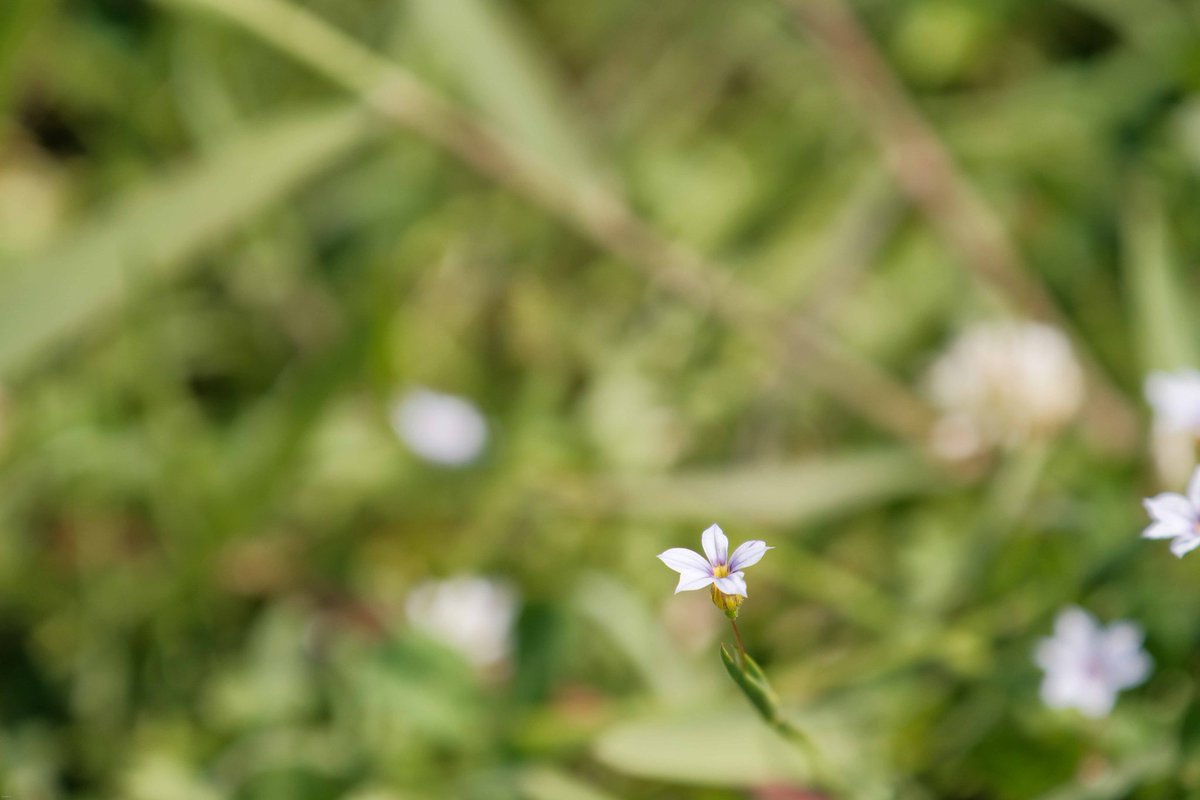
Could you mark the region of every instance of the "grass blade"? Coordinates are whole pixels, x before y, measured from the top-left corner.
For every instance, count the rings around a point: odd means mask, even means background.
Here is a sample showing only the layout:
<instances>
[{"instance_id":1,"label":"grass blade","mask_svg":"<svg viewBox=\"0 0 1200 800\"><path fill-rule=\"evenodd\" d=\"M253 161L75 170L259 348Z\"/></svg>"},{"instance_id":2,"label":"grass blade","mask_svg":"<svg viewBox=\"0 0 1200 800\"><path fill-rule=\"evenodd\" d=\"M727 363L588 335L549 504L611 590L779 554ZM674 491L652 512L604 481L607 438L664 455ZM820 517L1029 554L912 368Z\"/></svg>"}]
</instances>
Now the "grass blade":
<instances>
[{"instance_id":1,"label":"grass blade","mask_svg":"<svg viewBox=\"0 0 1200 800\"><path fill-rule=\"evenodd\" d=\"M177 173L134 192L98 214L60 244L40 256L0 273L0 376L27 365L45 349L117 305L127 290L150 277L163 278L215 240L242 226L246 219L286 197L294 188L363 142L371 129L363 113L344 106L334 110L309 111L255 127L217 153L182 168Z\"/></svg>"}]
</instances>

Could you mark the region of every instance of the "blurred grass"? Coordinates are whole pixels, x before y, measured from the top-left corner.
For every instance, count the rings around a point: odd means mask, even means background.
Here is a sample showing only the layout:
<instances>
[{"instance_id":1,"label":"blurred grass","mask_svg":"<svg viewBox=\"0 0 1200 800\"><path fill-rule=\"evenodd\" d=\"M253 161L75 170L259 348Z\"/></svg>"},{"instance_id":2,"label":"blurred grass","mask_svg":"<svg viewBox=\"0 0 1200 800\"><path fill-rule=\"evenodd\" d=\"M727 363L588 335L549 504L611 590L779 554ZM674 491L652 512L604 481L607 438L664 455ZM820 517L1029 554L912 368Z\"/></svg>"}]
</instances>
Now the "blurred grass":
<instances>
[{"instance_id":1,"label":"blurred grass","mask_svg":"<svg viewBox=\"0 0 1200 800\"><path fill-rule=\"evenodd\" d=\"M735 541L761 537L777 547L752 572L742 621L747 642L802 725L866 798L1158 798L1197 792L1195 564L1138 541L1142 496L1159 490L1146 450L1139 385L1146 371L1196 363L1197 13L1195 3L910 0L852 6L895 80L1011 242L1022 266L1124 405L1140 412L1133 448L1113 448L1115 426L957 465L936 464L923 447L922 374L954 331L999 314L1002 302L972 279L968 256L896 179L869 126L847 103L838 66L775 4L424 0L263 3L8 0L0 15L0 683L0 793L22 800L69 798L710 798L802 796L811 773L739 700L717 661L722 619L703 595L671 595L674 577L652 557L718 520ZM1156 675L1096 724L1042 708L1030 649L1067 602L1145 626ZM423 579L461 573L503 576L523 599L510 659L482 672L405 621L405 597ZM480 461L456 471L419 461L389 427L394 397L417 384L464 395L483 410L492 435ZM1034 317L1046 310L1010 298L1008 313ZM223 20L178 9L223 8Z\"/></svg>"},{"instance_id":2,"label":"blurred grass","mask_svg":"<svg viewBox=\"0 0 1200 800\"><path fill-rule=\"evenodd\" d=\"M222 147L219 155L192 166L160 184L133 191L128 198L112 202L113 208L82 224L77 232L63 234L64 243L45 255L0 273L0 374L8 374L46 352L47 348L120 303L122 299L194 260L199 251L237 228L248 217L277 202L297 185L365 141L371 129L366 118L354 108L304 114L259 126Z\"/></svg>"}]
</instances>

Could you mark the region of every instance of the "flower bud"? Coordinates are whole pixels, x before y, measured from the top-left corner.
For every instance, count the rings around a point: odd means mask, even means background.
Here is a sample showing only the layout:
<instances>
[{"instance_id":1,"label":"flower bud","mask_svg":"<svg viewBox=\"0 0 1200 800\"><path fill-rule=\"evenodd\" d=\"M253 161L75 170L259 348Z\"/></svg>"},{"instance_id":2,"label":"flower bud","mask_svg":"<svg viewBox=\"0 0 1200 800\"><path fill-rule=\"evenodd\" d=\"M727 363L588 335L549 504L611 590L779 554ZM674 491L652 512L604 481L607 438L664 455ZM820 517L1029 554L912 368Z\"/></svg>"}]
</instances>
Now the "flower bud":
<instances>
[{"instance_id":1,"label":"flower bud","mask_svg":"<svg viewBox=\"0 0 1200 800\"><path fill-rule=\"evenodd\" d=\"M723 593L714 584L710 586L712 602L727 615L731 619L736 619L738 612L740 606L744 600L743 596Z\"/></svg>"}]
</instances>

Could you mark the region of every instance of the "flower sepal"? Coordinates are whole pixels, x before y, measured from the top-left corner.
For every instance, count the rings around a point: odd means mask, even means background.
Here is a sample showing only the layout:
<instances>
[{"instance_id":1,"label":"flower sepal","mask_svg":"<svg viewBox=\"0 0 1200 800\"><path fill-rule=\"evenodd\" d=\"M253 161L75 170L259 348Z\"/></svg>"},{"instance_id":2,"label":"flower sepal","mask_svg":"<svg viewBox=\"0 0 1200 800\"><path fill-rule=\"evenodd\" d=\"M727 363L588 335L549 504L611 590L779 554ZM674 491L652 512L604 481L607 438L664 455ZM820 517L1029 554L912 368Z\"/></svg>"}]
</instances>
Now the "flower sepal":
<instances>
[{"instance_id":1,"label":"flower sepal","mask_svg":"<svg viewBox=\"0 0 1200 800\"><path fill-rule=\"evenodd\" d=\"M768 682L765 674L759 666L748 654L734 655L726 644L721 643L721 658L727 672L742 692L766 722L776 728L788 724L780 706L779 698Z\"/></svg>"}]
</instances>

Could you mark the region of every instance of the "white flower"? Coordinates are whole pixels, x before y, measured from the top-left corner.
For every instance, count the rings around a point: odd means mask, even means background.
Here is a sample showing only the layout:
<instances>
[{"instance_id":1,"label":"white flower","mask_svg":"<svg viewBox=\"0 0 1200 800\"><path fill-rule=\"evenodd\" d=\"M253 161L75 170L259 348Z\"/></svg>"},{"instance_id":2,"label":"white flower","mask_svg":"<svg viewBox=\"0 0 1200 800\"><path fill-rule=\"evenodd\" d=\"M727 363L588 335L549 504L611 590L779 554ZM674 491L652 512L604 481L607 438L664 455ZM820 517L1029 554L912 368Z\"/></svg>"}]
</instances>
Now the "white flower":
<instances>
[{"instance_id":1,"label":"white flower","mask_svg":"<svg viewBox=\"0 0 1200 800\"><path fill-rule=\"evenodd\" d=\"M1187 488L1187 495L1166 492L1144 500L1143 505L1154 521L1143 530L1142 537L1153 539L1173 539L1169 548L1176 557L1181 557L1200 545L1200 466L1193 473Z\"/></svg>"},{"instance_id":2,"label":"white flower","mask_svg":"<svg viewBox=\"0 0 1200 800\"><path fill-rule=\"evenodd\" d=\"M730 556L728 539L718 525L713 524L702 533L703 555L684 548L668 549L656 557L681 575L675 593L711 587L713 602L731 616L735 616L742 600L748 596L743 569L758 563L770 547L760 540L745 541Z\"/></svg>"},{"instance_id":3,"label":"white flower","mask_svg":"<svg viewBox=\"0 0 1200 800\"><path fill-rule=\"evenodd\" d=\"M948 458L971 454L956 452L975 441L1012 446L1033 437L1053 434L1073 419L1084 399L1084 376L1066 336L1056 329L1040 323L983 323L967 329L931 367L927 381L933 401L946 414L934 435L934 446L944 445Z\"/></svg>"},{"instance_id":4,"label":"white flower","mask_svg":"<svg viewBox=\"0 0 1200 800\"><path fill-rule=\"evenodd\" d=\"M1155 371L1149 374L1144 381L1144 394L1154 413L1155 427L1162 431L1190 433L1194 436L1200 436L1200 371L1193 369L1182 369L1172 372Z\"/></svg>"},{"instance_id":5,"label":"white flower","mask_svg":"<svg viewBox=\"0 0 1200 800\"><path fill-rule=\"evenodd\" d=\"M507 583L480 576L460 576L444 580L423 582L411 592L406 603L406 613L412 625L461 653L475 666L485 668L505 660L511 649L511 637L518 604L516 593Z\"/></svg>"},{"instance_id":6,"label":"white flower","mask_svg":"<svg viewBox=\"0 0 1200 800\"><path fill-rule=\"evenodd\" d=\"M485 418L472 403L461 397L419 388L408 392L392 405L390 421L395 432L413 452L429 461L448 466L462 466L478 458L486 443L488 434Z\"/></svg>"},{"instance_id":7,"label":"white flower","mask_svg":"<svg viewBox=\"0 0 1200 800\"><path fill-rule=\"evenodd\" d=\"M1118 691L1141 684L1150 674L1152 662L1142 649L1143 633L1138 625L1123 620L1103 629L1088 612L1076 607L1070 607L1061 611L1056 618L1053 637L1041 639L1035 651L1035 661L1045 672L1040 693L1044 702L1052 708L1075 708L1088 717L1096 718L1106 716L1113 709Z\"/></svg>"}]
</instances>

